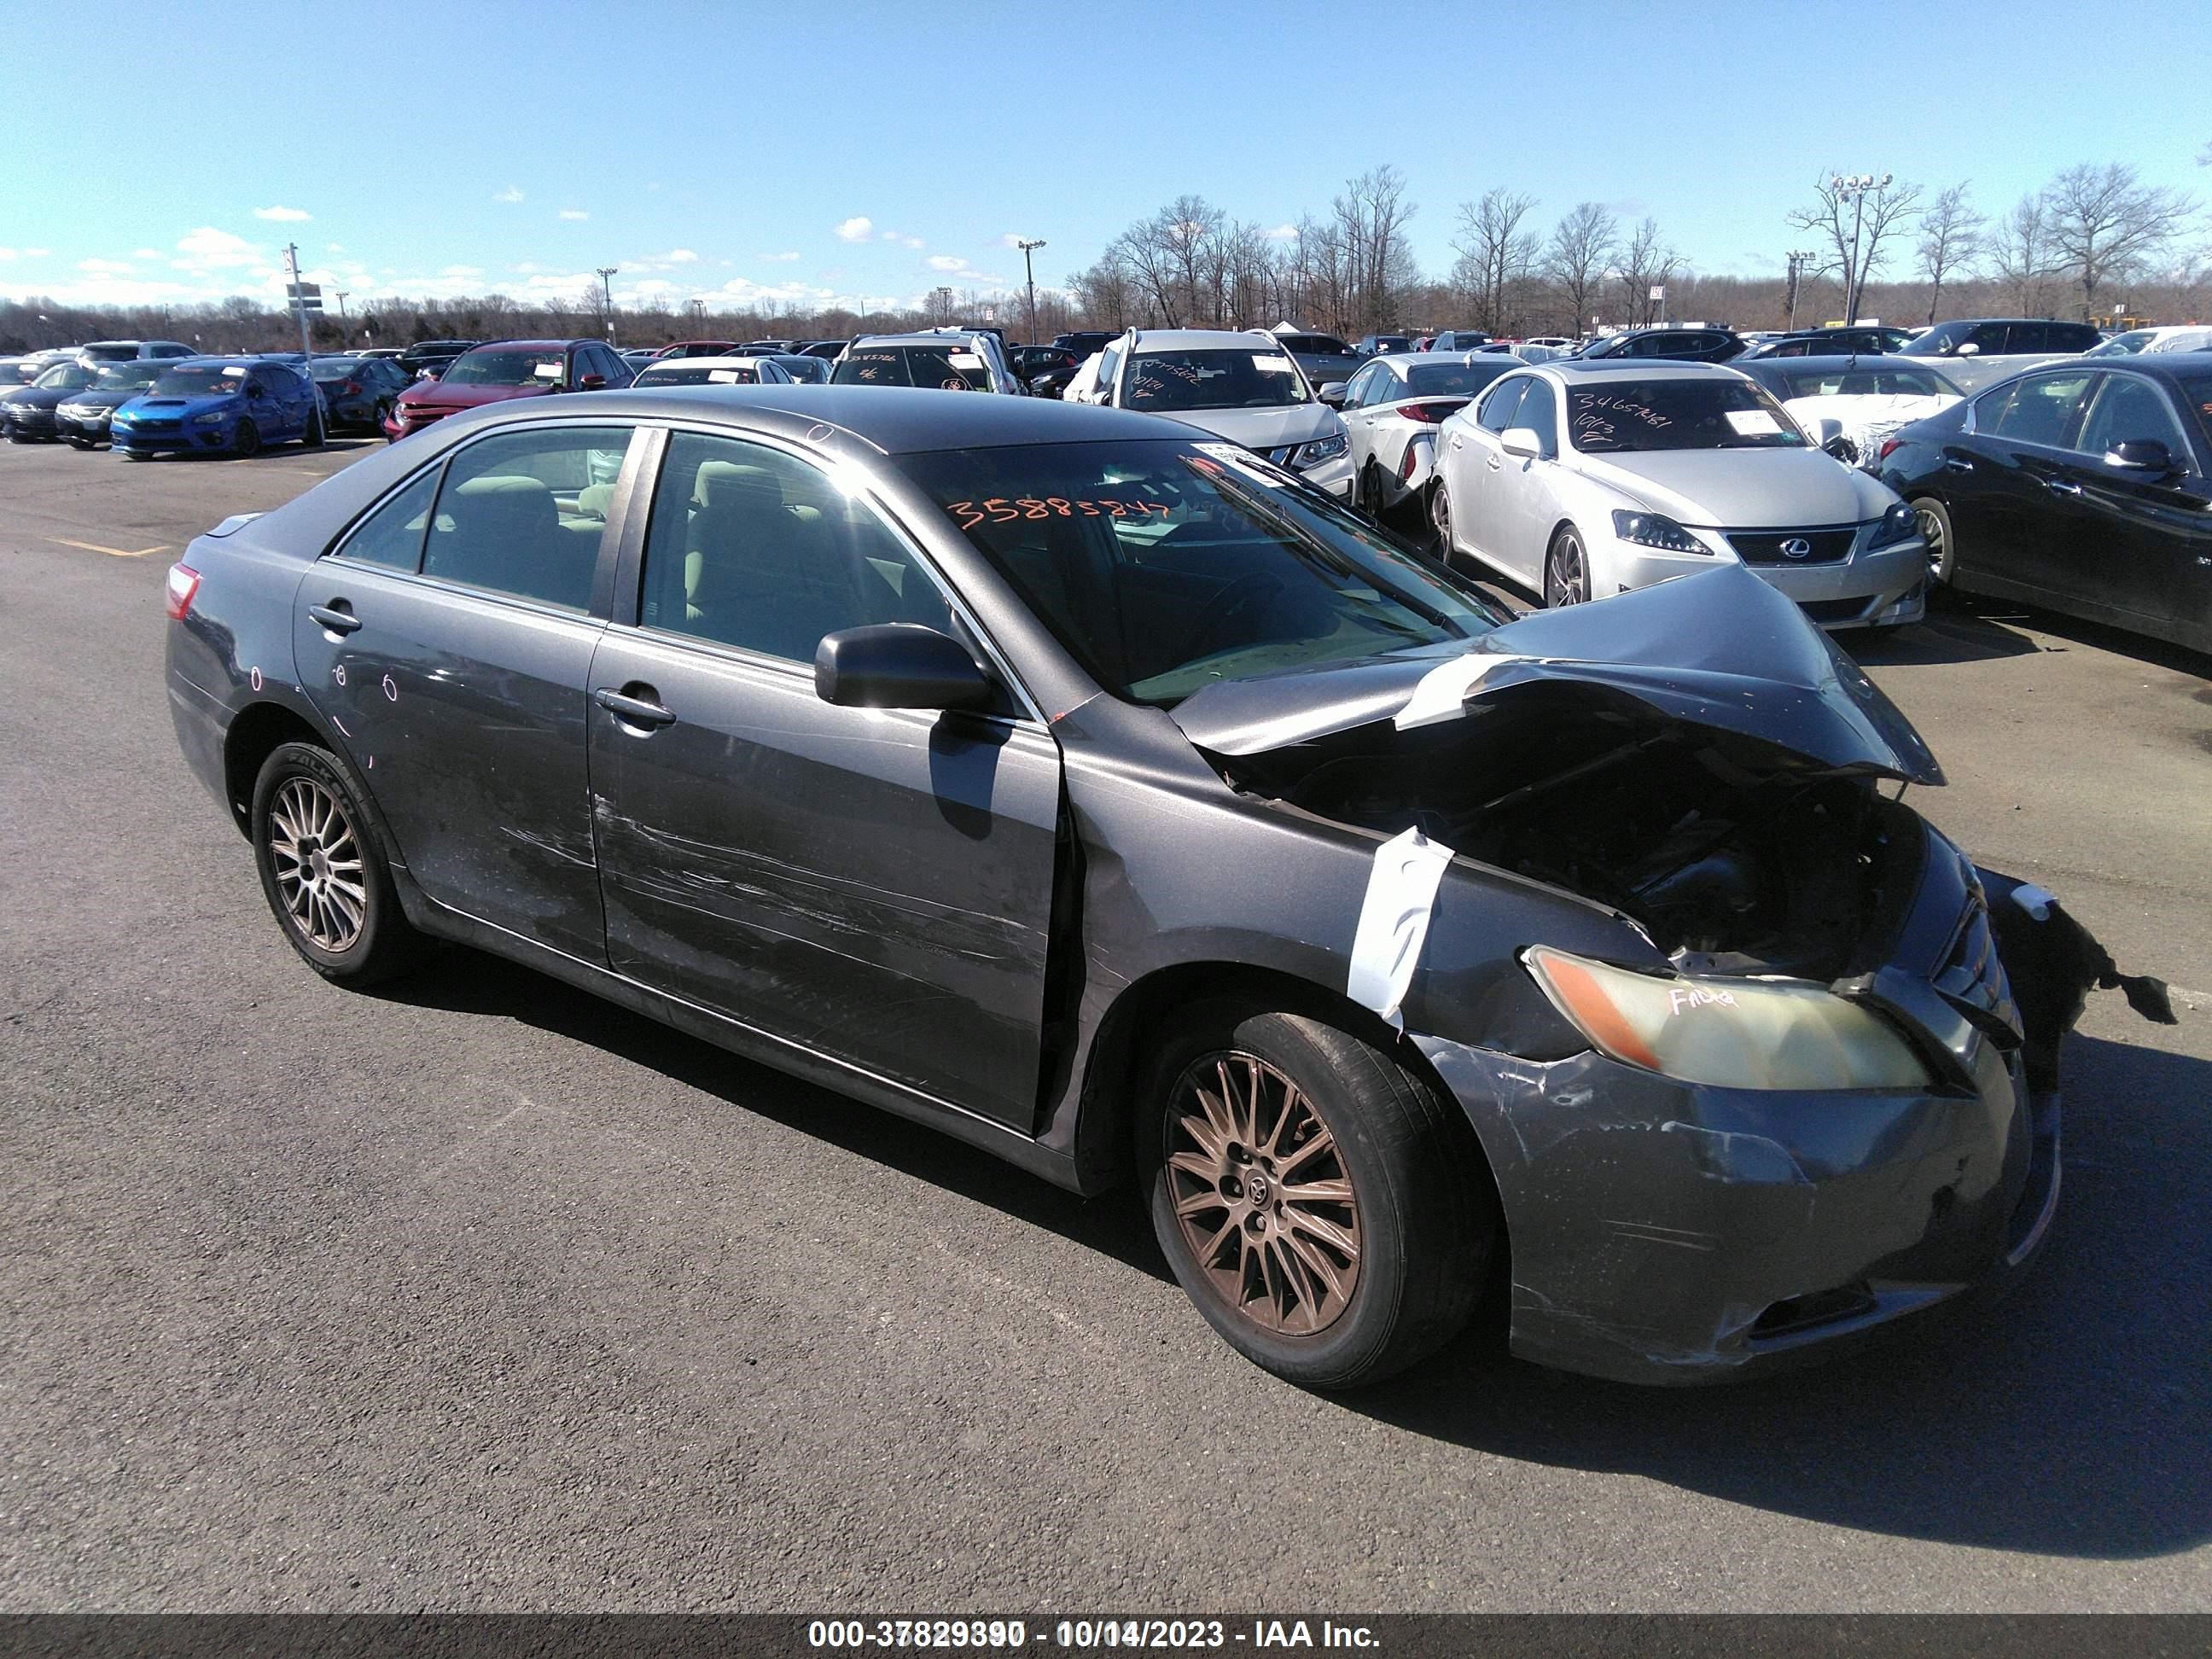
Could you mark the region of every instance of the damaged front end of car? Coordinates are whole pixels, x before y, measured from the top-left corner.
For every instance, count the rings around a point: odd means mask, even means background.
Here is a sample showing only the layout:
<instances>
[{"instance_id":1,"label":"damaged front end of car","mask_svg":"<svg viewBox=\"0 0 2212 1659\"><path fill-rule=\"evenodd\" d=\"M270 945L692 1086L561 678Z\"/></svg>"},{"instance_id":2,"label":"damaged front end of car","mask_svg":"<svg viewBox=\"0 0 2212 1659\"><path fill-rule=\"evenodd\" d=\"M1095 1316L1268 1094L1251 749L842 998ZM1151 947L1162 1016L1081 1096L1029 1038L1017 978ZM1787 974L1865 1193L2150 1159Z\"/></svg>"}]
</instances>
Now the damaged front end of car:
<instances>
[{"instance_id":1,"label":"damaged front end of car","mask_svg":"<svg viewBox=\"0 0 2212 1659\"><path fill-rule=\"evenodd\" d=\"M1981 872L1899 798L1942 774L1909 722L1783 595L1733 568L1499 628L1469 653L1417 653L1213 686L1173 711L1184 732L1239 792L1309 819L1380 836L1347 988L1413 1043L1466 1111L1495 1175L1511 1252L1511 1346L1522 1358L1625 1381L1697 1382L1763 1368L2006 1279L2033 1255L2056 1210L2061 1167L2056 1043L2081 1009L2082 968L2059 951L2016 964L2019 917L1995 918ZM1500 875L1601 907L1613 926L1603 949L1486 936ZM2018 998L2007 969L2039 976Z\"/></svg>"}]
</instances>

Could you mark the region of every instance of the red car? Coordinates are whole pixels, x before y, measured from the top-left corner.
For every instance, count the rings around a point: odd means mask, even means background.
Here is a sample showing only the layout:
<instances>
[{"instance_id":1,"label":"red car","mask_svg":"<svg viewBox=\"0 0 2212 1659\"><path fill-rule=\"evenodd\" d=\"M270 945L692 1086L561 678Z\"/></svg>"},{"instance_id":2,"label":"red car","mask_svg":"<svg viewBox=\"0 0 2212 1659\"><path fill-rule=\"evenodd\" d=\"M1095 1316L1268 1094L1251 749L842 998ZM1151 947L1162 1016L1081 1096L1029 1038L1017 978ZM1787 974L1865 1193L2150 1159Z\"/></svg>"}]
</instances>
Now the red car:
<instances>
[{"instance_id":1,"label":"red car","mask_svg":"<svg viewBox=\"0 0 2212 1659\"><path fill-rule=\"evenodd\" d=\"M592 339L506 340L476 346L453 360L438 379L417 380L399 395L380 428L392 441L426 427L447 416L492 403L568 391L581 392L629 386L635 376L605 343Z\"/></svg>"}]
</instances>

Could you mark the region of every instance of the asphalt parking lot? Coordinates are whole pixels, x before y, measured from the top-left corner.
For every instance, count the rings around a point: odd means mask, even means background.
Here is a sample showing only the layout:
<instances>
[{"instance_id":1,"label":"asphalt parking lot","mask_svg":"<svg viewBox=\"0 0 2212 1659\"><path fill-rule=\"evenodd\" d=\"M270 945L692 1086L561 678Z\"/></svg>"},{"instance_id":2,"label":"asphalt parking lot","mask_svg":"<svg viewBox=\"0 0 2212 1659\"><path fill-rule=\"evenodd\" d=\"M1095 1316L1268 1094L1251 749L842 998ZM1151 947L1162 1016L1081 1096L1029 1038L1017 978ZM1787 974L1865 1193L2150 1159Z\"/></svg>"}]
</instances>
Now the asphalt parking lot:
<instances>
[{"instance_id":1,"label":"asphalt parking lot","mask_svg":"<svg viewBox=\"0 0 2212 1659\"><path fill-rule=\"evenodd\" d=\"M246 847L177 757L161 682L163 571L192 535L229 513L272 507L368 451L360 441L240 461L121 462L57 447L0 448L0 1604L12 1609L793 1608L878 1611L2212 1609L2212 662L2089 627L1987 605L1855 648L1935 746L1952 783L1914 801L1980 859L2059 891L2130 969L2170 979L2183 1024L2154 1028L2099 996L2068 1054L2066 1196L2044 1261L2006 1304L1827 1370L1738 1389L1667 1395L1577 1380L1508 1362L1482 1330L1407 1379L1344 1400L1309 1396L1245 1364L1213 1337L1167 1277L1133 1200L1080 1200L922 1130L752 1066L511 965L459 952L380 995L333 990L301 967L266 914Z\"/></svg>"}]
</instances>

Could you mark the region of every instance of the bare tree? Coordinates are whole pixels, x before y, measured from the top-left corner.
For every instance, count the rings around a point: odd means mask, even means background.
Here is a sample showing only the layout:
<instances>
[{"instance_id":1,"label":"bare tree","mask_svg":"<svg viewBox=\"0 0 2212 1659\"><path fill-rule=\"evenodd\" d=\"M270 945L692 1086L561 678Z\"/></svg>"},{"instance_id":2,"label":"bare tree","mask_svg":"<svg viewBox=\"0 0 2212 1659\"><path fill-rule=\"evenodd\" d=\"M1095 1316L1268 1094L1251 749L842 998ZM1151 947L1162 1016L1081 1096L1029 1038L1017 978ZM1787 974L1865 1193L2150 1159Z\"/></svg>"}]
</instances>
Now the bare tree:
<instances>
[{"instance_id":1,"label":"bare tree","mask_svg":"<svg viewBox=\"0 0 2212 1659\"><path fill-rule=\"evenodd\" d=\"M1329 325L1346 332L1369 332L1395 324L1399 295L1419 277L1405 228L1419 208L1405 199L1406 180L1395 168L1385 164L1349 181L1331 204L1334 243L1343 260L1342 305L1328 319Z\"/></svg>"},{"instance_id":2,"label":"bare tree","mask_svg":"<svg viewBox=\"0 0 2212 1659\"><path fill-rule=\"evenodd\" d=\"M1647 324L1654 315L1650 290L1656 286L1663 289L1674 270L1682 263L1680 255L1665 244L1662 230L1655 217L1647 216L1638 227L1620 254L1617 273L1622 285L1626 320L1637 325Z\"/></svg>"},{"instance_id":3,"label":"bare tree","mask_svg":"<svg viewBox=\"0 0 2212 1659\"><path fill-rule=\"evenodd\" d=\"M2057 271L2045 198L2033 192L2023 196L1999 222L1989 248L1992 264L2012 308L2020 314L2032 316L2049 315L2055 275Z\"/></svg>"},{"instance_id":4,"label":"bare tree","mask_svg":"<svg viewBox=\"0 0 2212 1659\"><path fill-rule=\"evenodd\" d=\"M1595 202L1584 202L1570 211L1555 228L1542 258L1542 274L1565 301L1569 317L1568 334L1580 334L1590 326L1591 302L1600 291L1618 246L1618 224L1614 216Z\"/></svg>"},{"instance_id":5,"label":"bare tree","mask_svg":"<svg viewBox=\"0 0 2212 1659\"><path fill-rule=\"evenodd\" d=\"M1453 284L1474 308L1479 326L1493 332L1502 327L1509 287L1525 277L1535 263L1540 245L1533 233L1522 230L1521 225L1536 204L1534 198L1494 186L1478 201L1460 204L1459 229L1452 245L1458 257L1452 271Z\"/></svg>"},{"instance_id":6,"label":"bare tree","mask_svg":"<svg viewBox=\"0 0 2212 1659\"><path fill-rule=\"evenodd\" d=\"M1919 270L1930 284L1927 321L1932 325L1936 319L1945 277L1970 270L1981 252L1985 216L1972 208L1966 181L1941 191L1923 216L1917 252Z\"/></svg>"},{"instance_id":7,"label":"bare tree","mask_svg":"<svg viewBox=\"0 0 2212 1659\"><path fill-rule=\"evenodd\" d=\"M2195 201L2177 190L2141 184L2136 167L2116 163L2099 167L2086 162L2063 171L2045 192L2045 212L2051 245L2059 266L2080 285L2083 318L2093 313L2099 289L2108 280L2125 278L2140 270L2170 246L2196 208Z\"/></svg>"},{"instance_id":8,"label":"bare tree","mask_svg":"<svg viewBox=\"0 0 2212 1659\"><path fill-rule=\"evenodd\" d=\"M1900 182L1854 192L1842 178L1829 173L1815 181L1814 204L1790 211L1787 217L1790 226L1814 233L1836 252L1832 267L1841 272L1846 297L1845 320L1856 321L1857 297L1869 275L1880 269L1886 256L1885 246L1904 232L1907 222L1918 210L1919 185Z\"/></svg>"}]
</instances>

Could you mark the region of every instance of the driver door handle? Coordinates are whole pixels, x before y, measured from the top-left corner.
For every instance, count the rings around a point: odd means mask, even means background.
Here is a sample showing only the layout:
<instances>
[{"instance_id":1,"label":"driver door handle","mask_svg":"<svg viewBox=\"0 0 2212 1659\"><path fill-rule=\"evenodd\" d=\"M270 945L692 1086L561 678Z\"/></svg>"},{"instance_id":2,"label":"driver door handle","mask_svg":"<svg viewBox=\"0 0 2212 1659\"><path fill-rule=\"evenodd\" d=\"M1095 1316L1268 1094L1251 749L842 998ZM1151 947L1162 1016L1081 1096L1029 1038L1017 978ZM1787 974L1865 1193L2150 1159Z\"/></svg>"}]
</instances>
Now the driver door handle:
<instances>
[{"instance_id":1,"label":"driver door handle","mask_svg":"<svg viewBox=\"0 0 2212 1659\"><path fill-rule=\"evenodd\" d=\"M2054 493L2069 495L2080 495L2082 492L2082 485L2070 480L2053 477L2045 480L2046 488Z\"/></svg>"},{"instance_id":2,"label":"driver door handle","mask_svg":"<svg viewBox=\"0 0 2212 1659\"><path fill-rule=\"evenodd\" d=\"M363 625L362 621L353 614L346 601L338 599L330 605L309 605L307 612L313 621L330 632L342 635L349 635L360 629Z\"/></svg>"},{"instance_id":3,"label":"driver door handle","mask_svg":"<svg viewBox=\"0 0 2212 1659\"><path fill-rule=\"evenodd\" d=\"M649 686L633 683L620 693L610 688L601 688L592 692L594 702L624 724L649 730L656 730L676 723L676 715L656 700L658 694Z\"/></svg>"},{"instance_id":4,"label":"driver door handle","mask_svg":"<svg viewBox=\"0 0 2212 1659\"><path fill-rule=\"evenodd\" d=\"M1972 460L1960 457L1946 457L1943 462L1945 469L1953 472L1962 473L1972 472L1974 469Z\"/></svg>"},{"instance_id":5,"label":"driver door handle","mask_svg":"<svg viewBox=\"0 0 2212 1659\"><path fill-rule=\"evenodd\" d=\"M1492 471L1502 470L1502 462L1499 457L1494 453L1488 457L1487 463L1488 468Z\"/></svg>"}]
</instances>

